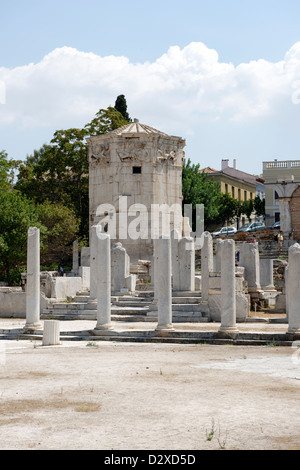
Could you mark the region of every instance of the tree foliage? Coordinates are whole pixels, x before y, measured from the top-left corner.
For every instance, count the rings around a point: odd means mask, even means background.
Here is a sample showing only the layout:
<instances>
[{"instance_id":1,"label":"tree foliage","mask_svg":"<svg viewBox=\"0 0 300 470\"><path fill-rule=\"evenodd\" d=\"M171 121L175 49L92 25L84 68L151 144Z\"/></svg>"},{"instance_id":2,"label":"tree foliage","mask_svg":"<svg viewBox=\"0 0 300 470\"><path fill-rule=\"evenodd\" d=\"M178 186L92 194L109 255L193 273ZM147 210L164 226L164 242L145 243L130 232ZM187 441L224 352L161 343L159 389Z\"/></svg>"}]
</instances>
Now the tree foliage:
<instances>
[{"instance_id":1,"label":"tree foliage","mask_svg":"<svg viewBox=\"0 0 300 470\"><path fill-rule=\"evenodd\" d=\"M189 158L184 164L182 174L182 183L183 205L190 204L195 208L197 204L199 205L204 204L204 216L205 218L204 223L205 229L219 216L219 206L221 198L220 184L210 179L206 173L199 172L200 166L199 164L192 164Z\"/></svg>"},{"instance_id":2,"label":"tree foliage","mask_svg":"<svg viewBox=\"0 0 300 470\"><path fill-rule=\"evenodd\" d=\"M32 155L27 157L25 163L20 166L19 175L16 187L23 194L33 200L39 205L47 201L62 204L74 212L79 222L79 238L87 236L89 225L89 174L87 137L107 133L128 123L115 108L109 107L105 109L100 109L93 120L81 129L75 128L64 130L57 130L54 134L50 144L46 144L39 150L35 150Z\"/></svg>"},{"instance_id":3,"label":"tree foliage","mask_svg":"<svg viewBox=\"0 0 300 470\"><path fill-rule=\"evenodd\" d=\"M192 164L189 158L184 164L182 178L183 204L191 204L194 208L198 204L204 204L204 228L206 229L211 226L220 225L231 224L242 215L245 214L249 220L254 211L257 216L264 216L265 212L265 201L261 199L257 196L254 200L240 201L234 198L228 193L221 193L220 184L212 179L204 172L199 172L200 164Z\"/></svg>"},{"instance_id":4,"label":"tree foliage","mask_svg":"<svg viewBox=\"0 0 300 470\"><path fill-rule=\"evenodd\" d=\"M17 161L12 159L8 159L8 155L6 151L2 150L1 152L0 150L0 190L4 190L7 189L12 188L18 168L21 163L21 161Z\"/></svg>"},{"instance_id":5,"label":"tree foliage","mask_svg":"<svg viewBox=\"0 0 300 470\"><path fill-rule=\"evenodd\" d=\"M26 268L27 250L27 235L29 227L34 226L40 228L42 235L45 231L45 227L40 223L37 211L34 203L14 190L5 190L0 192L0 211L1 215L0 220L0 271L2 280L6 281L11 285L19 284L21 272Z\"/></svg>"},{"instance_id":6,"label":"tree foliage","mask_svg":"<svg viewBox=\"0 0 300 470\"><path fill-rule=\"evenodd\" d=\"M73 210L72 210L60 203L52 203L47 201L37 206L37 212L39 220L46 230L43 236L43 248L41 251L41 264L49 266L53 264L66 264L72 257L72 246L78 232L79 227L79 223Z\"/></svg>"},{"instance_id":7,"label":"tree foliage","mask_svg":"<svg viewBox=\"0 0 300 470\"><path fill-rule=\"evenodd\" d=\"M124 95L120 95L117 97L114 108L119 112L120 112L124 119L129 122L131 120L127 111L127 104L126 99Z\"/></svg>"},{"instance_id":8,"label":"tree foliage","mask_svg":"<svg viewBox=\"0 0 300 470\"><path fill-rule=\"evenodd\" d=\"M86 135L94 136L108 133L118 128L128 124L128 122L118 110L113 107L109 107L106 109L100 109L96 114L94 119L84 127L87 134Z\"/></svg>"},{"instance_id":9,"label":"tree foliage","mask_svg":"<svg viewBox=\"0 0 300 470\"><path fill-rule=\"evenodd\" d=\"M256 196L254 200L254 208L255 212L258 217L261 216L265 216L265 199L262 199L258 196Z\"/></svg>"}]
</instances>

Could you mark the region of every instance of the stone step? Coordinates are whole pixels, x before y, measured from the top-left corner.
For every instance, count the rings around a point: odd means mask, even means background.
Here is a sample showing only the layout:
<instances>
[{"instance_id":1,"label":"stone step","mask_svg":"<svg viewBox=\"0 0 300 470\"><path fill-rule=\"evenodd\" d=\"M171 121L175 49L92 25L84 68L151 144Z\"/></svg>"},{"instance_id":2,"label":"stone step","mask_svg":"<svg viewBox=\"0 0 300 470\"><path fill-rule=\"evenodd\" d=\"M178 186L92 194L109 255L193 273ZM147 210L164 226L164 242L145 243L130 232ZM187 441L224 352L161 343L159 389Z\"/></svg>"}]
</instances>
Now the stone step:
<instances>
[{"instance_id":1,"label":"stone step","mask_svg":"<svg viewBox=\"0 0 300 470\"><path fill-rule=\"evenodd\" d=\"M42 313L45 315L56 315L54 314L61 315L80 315L82 316L91 314L92 315L97 314L97 309L79 309L67 307L64 308L62 307L60 308L52 308L44 309ZM141 315L146 314L149 310L148 306L143 308L141 307L115 307L111 306L111 314L124 315Z\"/></svg>"},{"instance_id":2,"label":"stone step","mask_svg":"<svg viewBox=\"0 0 300 470\"><path fill-rule=\"evenodd\" d=\"M176 312L172 312L172 322L175 323L205 323L209 321L207 316L205 314L201 313L196 313L192 314L187 312L186 313L182 312L178 312L174 311ZM157 322L158 319L155 313L156 312L152 312L147 315L147 320L145 321L153 322Z\"/></svg>"},{"instance_id":3,"label":"stone step","mask_svg":"<svg viewBox=\"0 0 300 470\"><path fill-rule=\"evenodd\" d=\"M200 296L196 297L191 296L189 297L178 297L174 296L176 297L172 297L172 304L199 304L202 300Z\"/></svg>"},{"instance_id":4,"label":"stone step","mask_svg":"<svg viewBox=\"0 0 300 470\"><path fill-rule=\"evenodd\" d=\"M197 297L201 295L199 291L172 291L172 297L174 298L179 297L188 298L193 297Z\"/></svg>"},{"instance_id":5,"label":"stone step","mask_svg":"<svg viewBox=\"0 0 300 470\"><path fill-rule=\"evenodd\" d=\"M179 304L173 304L172 307L172 311L175 312L198 312L207 311L207 305L205 304L181 304L177 303ZM148 310L156 312L157 310L157 304L156 306L150 307L150 309Z\"/></svg>"}]
</instances>

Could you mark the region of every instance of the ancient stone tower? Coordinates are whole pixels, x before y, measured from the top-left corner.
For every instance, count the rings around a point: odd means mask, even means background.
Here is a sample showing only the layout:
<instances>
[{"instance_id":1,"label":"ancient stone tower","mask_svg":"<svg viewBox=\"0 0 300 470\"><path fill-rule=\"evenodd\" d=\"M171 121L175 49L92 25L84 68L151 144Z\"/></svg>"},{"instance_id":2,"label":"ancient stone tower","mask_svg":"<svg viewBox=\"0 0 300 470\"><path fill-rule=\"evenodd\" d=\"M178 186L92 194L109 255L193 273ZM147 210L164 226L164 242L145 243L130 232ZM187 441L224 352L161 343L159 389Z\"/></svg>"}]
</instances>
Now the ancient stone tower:
<instances>
[{"instance_id":1,"label":"ancient stone tower","mask_svg":"<svg viewBox=\"0 0 300 470\"><path fill-rule=\"evenodd\" d=\"M170 216L172 225L174 221L174 210L176 220L181 219L182 191L182 168L184 160L184 153L185 141L181 138L168 135L144 124L135 119L134 122L106 134L87 138L89 151L89 174L90 226L99 222L111 232L116 223L116 231L114 239L125 247L133 263L140 259L151 259L153 252L153 225L158 219L152 220L154 205L160 205L160 220L165 221L168 217L168 208L171 208Z\"/></svg>"}]
</instances>

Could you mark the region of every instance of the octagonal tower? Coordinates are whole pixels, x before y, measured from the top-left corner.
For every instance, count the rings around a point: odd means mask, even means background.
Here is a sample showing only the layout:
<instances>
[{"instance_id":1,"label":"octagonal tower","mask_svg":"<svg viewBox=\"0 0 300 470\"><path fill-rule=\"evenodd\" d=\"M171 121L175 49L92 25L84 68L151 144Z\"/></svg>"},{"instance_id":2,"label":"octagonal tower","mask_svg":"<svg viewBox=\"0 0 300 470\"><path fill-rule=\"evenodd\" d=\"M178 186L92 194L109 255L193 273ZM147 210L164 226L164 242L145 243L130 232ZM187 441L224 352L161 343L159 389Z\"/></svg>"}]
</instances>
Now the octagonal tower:
<instances>
[{"instance_id":1,"label":"octagonal tower","mask_svg":"<svg viewBox=\"0 0 300 470\"><path fill-rule=\"evenodd\" d=\"M184 161L184 154L185 140L180 137L171 136L141 123L136 118L134 122L106 134L87 138L89 153L89 186L90 226L99 222L104 225L109 220L113 222L114 210L116 217L116 234L111 238L122 243L130 257L131 261L135 263L140 259L151 259L153 252L153 205L160 205L160 218L163 220L167 218L168 207L171 209L171 228L178 228L174 223L174 218L181 221L182 191L182 169ZM112 222L108 227L111 232ZM139 237L137 231L142 231Z\"/></svg>"}]
</instances>

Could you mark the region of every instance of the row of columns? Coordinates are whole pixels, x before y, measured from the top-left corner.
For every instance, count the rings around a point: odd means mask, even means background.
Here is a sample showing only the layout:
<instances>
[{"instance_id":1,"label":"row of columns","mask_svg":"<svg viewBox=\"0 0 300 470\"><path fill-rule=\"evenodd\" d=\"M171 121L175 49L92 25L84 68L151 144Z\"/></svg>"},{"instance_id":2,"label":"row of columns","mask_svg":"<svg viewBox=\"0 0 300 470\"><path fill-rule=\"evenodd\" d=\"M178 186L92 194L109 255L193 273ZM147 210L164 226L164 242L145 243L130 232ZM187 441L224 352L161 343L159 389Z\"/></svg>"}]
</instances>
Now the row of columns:
<instances>
[{"instance_id":1,"label":"row of columns","mask_svg":"<svg viewBox=\"0 0 300 470\"><path fill-rule=\"evenodd\" d=\"M96 247L95 268L96 275L95 284L97 288L97 321L95 332L101 334L112 329L111 320L111 259L110 238L109 234L101 232L100 225L95 238ZM155 251L156 267L155 278L158 307L158 318L157 331L172 330L172 253L170 237L163 236L155 241ZM220 331L237 332L236 323L235 254L235 240L228 239L220 242L221 254L221 322ZM28 232L27 273L26 300L26 320L25 329L34 329L40 327L40 234L39 229L32 227ZM300 316L299 312L300 294L299 284L300 280L300 244L294 244L289 251L288 278L288 303L287 307L289 323L289 332L300 333ZM208 284L209 274L212 270L212 239L210 233L205 232L203 237L202 258L202 300L208 300Z\"/></svg>"}]
</instances>

